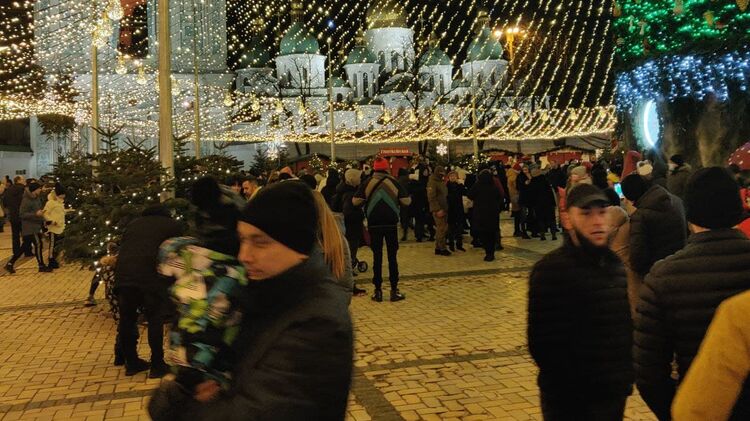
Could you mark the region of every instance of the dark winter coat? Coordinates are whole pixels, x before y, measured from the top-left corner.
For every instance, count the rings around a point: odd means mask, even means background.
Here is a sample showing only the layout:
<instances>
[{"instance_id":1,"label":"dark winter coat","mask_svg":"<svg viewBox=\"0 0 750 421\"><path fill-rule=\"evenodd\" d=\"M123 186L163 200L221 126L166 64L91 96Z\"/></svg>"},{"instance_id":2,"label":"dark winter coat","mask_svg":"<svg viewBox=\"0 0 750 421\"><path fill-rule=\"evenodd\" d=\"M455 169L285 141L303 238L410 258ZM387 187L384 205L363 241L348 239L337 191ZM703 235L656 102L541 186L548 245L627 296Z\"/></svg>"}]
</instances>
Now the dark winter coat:
<instances>
[{"instance_id":1,"label":"dark winter coat","mask_svg":"<svg viewBox=\"0 0 750 421\"><path fill-rule=\"evenodd\" d=\"M149 411L156 421L169 420L222 421L259 420L270 419L282 421L325 420L344 420L352 373L353 347L353 330L348 308L351 290L346 291L336 283L326 265L321 252L317 249L308 260L276 278L249 284L250 301L234 348L242 355L232 371L233 381L228 391L209 403L199 403L190 396L175 390L167 383L157 390L149 406ZM165 407L167 412L155 417Z\"/></svg>"},{"instance_id":2,"label":"dark winter coat","mask_svg":"<svg viewBox=\"0 0 750 421\"><path fill-rule=\"evenodd\" d=\"M532 178L527 190L528 198L527 205L533 208L537 214L546 214L551 212L554 213L556 205L554 193L547 179L543 174Z\"/></svg>"},{"instance_id":3,"label":"dark winter coat","mask_svg":"<svg viewBox=\"0 0 750 421\"><path fill-rule=\"evenodd\" d=\"M465 217L463 203L463 198L466 194L466 189L463 184L456 182L448 182L447 185L448 194L447 198L448 204L448 220L449 224L456 224L462 221L464 221Z\"/></svg>"},{"instance_id":4,"label":"dark winter coat","mask_svg":"<svg viewBox=\"0 0 750 421\"><path fill-rule=\"evenodd\" d=\"M38 211L43 209L42 201L40 196L35 196L27 190L24 190L24 193L19 210L20 217L22 224L21 235L24 236L33 235L41 232L45 222L44 216L36 215Z\"/></svg>"},{"instance_id":5,"label":"dark winter coat","mask_svg":"<svg viewBox=\"0 0 750 421\"><path fill-rule=\"evenodd\" d=\"M691 235L684 249L655 264L641 288L635 323L635 340L634 355L638 388L644 400L661 420L668 420L670 408L677 385L671 377L673 355L676 355L677 367L680 379L684 377L697 352L717 308L723 300L750 289L750 241L739 230L726 229L705 232ZM734 420L750 420L750 388L746 383L735 410Z\"/></svg>"},{"instance_id":6,"label":"dark winter coat","mask_svg":"<svg viewBox=\"0 0 750 421\"><path fill-rule=\"evenodd\" d=\"M516 187L519 193L519 204L524 207L529 207L530 199L528 191L529 184L527 186L526 181L530 179L524 172L520 172L516 179Z\"/></svg>"},{"instance_id":7,"label":"dark winter coat","mask_svg":"<svg viewBox=\"0 0 750 421\"><path fill-rule=\"evenodd\" d=\"M547 172L547 178L549 182L553 189L562 188L566 187L567 180L567 176L563 169L559 168L551 169Z\"/></svg>"},{"instance_id":8,"label":"dark winter coat","mask_svg":"<svg viewBox=\"0 0 750 421\"><path fill-rule=\"evenodd\" d=\"M655 262L673 254L684 247L687 236L687 226L684 207L681 200L658 185L652 185L635 204L636 210L631 217L630 246L630 257L632 269L643 278L648 273Z\"/></svg>"},{"instance_id":9,"label":"dark winter coat","mask_svg":"<svg viewBox=\"0 0 750 421\"><path fill-rule=\"evenodd\" d=\"M361 231L364 218L364 214L362 208L353 205L352 200L357 191L357 187L352 186L342 182L337 188L337 192L334 198L339 200L333 200L338 205L340 199L340 209L336 212L341 212L344 216L344 220L347 232L349 232L350 227L357 227Z\"/></svg>"},{"instance_id":10,"label":"dark winter coat","mask_svg":"<svg viewBox=\"0 0 750 421\"><path fill-rule=\"evenodd\" d=\"M608 249L576 246L567 238L563 246L543 257L534 267L530 276L528 308L528 339L529 351L539 368L538 382L541 393L552 399L590 400L599 399L618 398L630 395L634 378L631 353L632 343L632 322L627 293L627 284L625 268L617 256Z\"/></svg>"},{"instance_id":11,"label":"dark winter coat","mask_svg":"<svg viewBox=\"0 0 750 421\"><path fill-rule=\"evenodd\" d=\"M3 196L3 205L8 211L8 217L13 222L20 220L20 208L24 195L25 185L16 183L6 189Z\"/></svg>"},{"instance_id":12,"label":"dark winter coat","mask_svg":"<svg viewBox=\"0 0 750 421\"><path fill-rule=\"evenodd\" d=\"M323 196L326 202L330 204L333 197L336 191L337 186L340 182L340 178L337 172L333 171L329 171L325 186L321 189L321 193Z\"/></svg>"},{"instance_id":13,"label":"dark winter coat","mask_svg":"<svg viewBox=\"0 0 750 421\"><path fill-rule=\"evenodd\" d=\"M499 215L502 209L502 196L494 184L491 173L487 172L483 172L479 174L477 182L472 186L467 195L469 199L473 201L472 220L472 229L479 231L492 231L498 229L500 217Z\"/></svg>"},{"instance_id":14,"label":"dark winter coat","mask_svg":"<svg viewBox=\"0 0 750 421\"><path fill-rule=\"evenodd\" d=\"M692 173L692 167L687 163L668 173L667 182L667 187L669 192L683 200L687 192L687 183Z\"/></svg>"},{"instance_id":15,"label":"dark winter coat","mask_svg":"<svg viewBox=\"0 0 750 421\"><path fill-rule=\"evenodd\" d=\"M162 295L166 294L168 283L158 275L157 268L158 253L160 245L167 239L180 236L182 232L182 227L178 222L168 216L153 215L137 218L128 224L122 237L115 270L115 288L128 287L134 287L146 292Z\"/></svg>"},{"instance_id":16,"label":"dark winter coat","mask_svg":"<svg viewBox=\"0 0 750 421\"><path fill-rule=\"evenodd\" d=\"M360 206L365 205L365 214L367 218L369 227L396 227L400 219L400 207L409 205L411 201L408 193L395 178L383 172L375 172L368 180L360 185L357 192L353 197L352 201L355 206Z\"/></svg>"}]
</instances>

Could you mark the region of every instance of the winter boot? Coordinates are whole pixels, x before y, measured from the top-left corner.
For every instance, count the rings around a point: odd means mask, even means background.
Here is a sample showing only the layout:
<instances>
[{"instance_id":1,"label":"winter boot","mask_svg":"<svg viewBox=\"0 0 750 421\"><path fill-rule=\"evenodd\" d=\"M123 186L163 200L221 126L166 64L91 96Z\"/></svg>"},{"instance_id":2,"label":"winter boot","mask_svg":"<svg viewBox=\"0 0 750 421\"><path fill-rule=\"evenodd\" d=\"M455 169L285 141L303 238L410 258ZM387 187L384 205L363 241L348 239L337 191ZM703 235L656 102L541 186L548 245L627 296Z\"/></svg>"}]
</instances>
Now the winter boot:
<instances>
[{"instance_id":1,"label":"winter boot","mask_svg":"<svg viewBox=\"0 0 750 421\"><path fill-rule=\"evenodd\" d=\"M372 300L378 302L382 302L383 300L383 296L382 289L378 288L376 288L373 295L371 296Z\"/></svg>"}]
</instances>

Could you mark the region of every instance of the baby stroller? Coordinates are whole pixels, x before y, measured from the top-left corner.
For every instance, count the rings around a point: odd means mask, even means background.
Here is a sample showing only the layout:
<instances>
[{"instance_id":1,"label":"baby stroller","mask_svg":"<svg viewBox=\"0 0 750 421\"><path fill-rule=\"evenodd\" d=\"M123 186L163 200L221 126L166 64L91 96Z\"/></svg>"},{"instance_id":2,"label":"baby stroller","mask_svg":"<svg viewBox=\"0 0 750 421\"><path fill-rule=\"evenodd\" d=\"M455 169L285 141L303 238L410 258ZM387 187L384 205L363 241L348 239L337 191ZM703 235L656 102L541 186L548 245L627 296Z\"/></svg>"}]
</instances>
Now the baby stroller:
<instances>
[{"instance_id":1,"label":"baby stroller","mask_svg":"<svg viewBox=\"0 0 750 421\"><path fill-rule=\"evenodd\" d=\"M117 321L119 313L117 297L114 291L114 271L117 260L118 246L115 242L110 242L107 246L107 254L96 262L94 264L95 273L92 279L88 297L84 305L88 307L95 306L96 302L94 296L99 284L103 283L105 288L105 297L110 305L110 312L114 320Z\"/></svg>"}]
</instances>

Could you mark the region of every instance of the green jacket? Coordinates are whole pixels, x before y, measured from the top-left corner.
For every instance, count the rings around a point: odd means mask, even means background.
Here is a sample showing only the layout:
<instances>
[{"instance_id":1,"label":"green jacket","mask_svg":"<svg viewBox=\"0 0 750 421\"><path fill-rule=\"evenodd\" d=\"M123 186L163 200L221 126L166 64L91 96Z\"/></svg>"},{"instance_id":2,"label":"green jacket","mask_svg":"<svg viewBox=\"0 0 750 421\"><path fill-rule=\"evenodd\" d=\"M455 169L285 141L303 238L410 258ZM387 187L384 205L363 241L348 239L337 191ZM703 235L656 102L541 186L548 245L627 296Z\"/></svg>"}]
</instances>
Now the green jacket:
<instances>
[{"instance_id":1,"label":"green jacket","mask_svg":"<svg viewBox=\"0 0 750 421\"><path fill-rule=\"evenodd\" d=\"M430 212L448 211L448 192L447 185L441 176L435 173L430 176L427 186L427 192Z\"/></svg>"}]
</instances>

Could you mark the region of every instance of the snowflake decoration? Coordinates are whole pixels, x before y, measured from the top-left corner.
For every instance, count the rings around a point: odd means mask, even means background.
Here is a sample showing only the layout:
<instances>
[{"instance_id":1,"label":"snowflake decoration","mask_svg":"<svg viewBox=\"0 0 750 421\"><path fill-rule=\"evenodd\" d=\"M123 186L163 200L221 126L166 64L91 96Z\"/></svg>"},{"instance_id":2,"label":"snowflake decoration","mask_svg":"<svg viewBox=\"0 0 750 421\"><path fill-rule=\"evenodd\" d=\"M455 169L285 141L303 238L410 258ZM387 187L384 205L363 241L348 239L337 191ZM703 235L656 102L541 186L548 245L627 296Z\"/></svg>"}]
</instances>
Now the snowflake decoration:
<instances>
[{"instance_id":1,"label":"snowflake decoration","mask_svg":"<svg viewBox=\"0 0 750 421\"><path fill-rule=\"evenodd\" d=\"M448 153L448 146L445 144L439 144L436 149L438 155L443 156L447 155Z\"/></svg>"},{"instance_id":2,"label":"snowflake decoration","mask_svg":"<svg viewBox=\"0 0 750 421\"><path fill-rule=\"evenodd\" d=\"M268 157L273 160L278 159L282 152L286 149L286 145L283 141L283 137L279 135L276 135L273 141L268 142Z\"/></svg>"}]
</instances>

